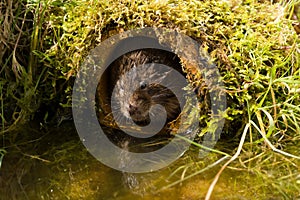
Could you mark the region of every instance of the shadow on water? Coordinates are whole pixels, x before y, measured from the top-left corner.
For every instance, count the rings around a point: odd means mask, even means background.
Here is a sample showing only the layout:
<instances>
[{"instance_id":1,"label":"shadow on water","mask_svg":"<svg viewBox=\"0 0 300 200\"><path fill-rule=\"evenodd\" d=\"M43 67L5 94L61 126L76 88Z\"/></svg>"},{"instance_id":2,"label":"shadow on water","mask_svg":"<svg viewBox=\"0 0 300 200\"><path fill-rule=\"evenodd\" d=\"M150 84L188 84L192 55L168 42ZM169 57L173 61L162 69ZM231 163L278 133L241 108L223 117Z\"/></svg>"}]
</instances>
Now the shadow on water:
<instances>
[{"instance_id":1,"label":"shadow on water","mask_svg":"<svg viewBox=\"0 0 300 200\"><path fill-rule=\"evenodd\" d=\"M59 127L48 130L40 130L39 126L31 125L21 128L18 132L10 133L2 138L1 144L4 144L4 148L7 152L3 160L2 167L0 171L0 200L29 199L51 199L55 200L68 199L108 200L113 199L121 200L134 199L149 199L153 200L157 199L161 200L168 199L204 199L206 193L211 182L221 166L218 165L202 173L187 180L180 182L182 178L199 170L216 161L221 155L211 154L202 160L198 159L199 149L191 148L179 159L169 166L155 172L138 174L123 173L110 168L104 165L91 156L82 144L72 123L68 122ZM211 199L252 199L254 194L249 188L252 183L244 177L245 172L236 172L238 170L226 169L215 188ZM177 180L178 184L170 185L176 182Z\"/></svg>"}]
</instances>

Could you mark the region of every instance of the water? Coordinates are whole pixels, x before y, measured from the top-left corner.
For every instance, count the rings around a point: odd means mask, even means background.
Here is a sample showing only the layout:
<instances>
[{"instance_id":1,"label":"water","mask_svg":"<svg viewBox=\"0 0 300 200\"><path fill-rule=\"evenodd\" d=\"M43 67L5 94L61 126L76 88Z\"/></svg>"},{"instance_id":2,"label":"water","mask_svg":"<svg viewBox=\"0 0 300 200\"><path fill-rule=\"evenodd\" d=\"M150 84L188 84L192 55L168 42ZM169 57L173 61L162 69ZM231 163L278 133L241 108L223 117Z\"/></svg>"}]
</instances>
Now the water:
<instances>
[{"instance_id":1,"label":"water","mask_svg":"<svg viewBox=\"0 0 300 200\"><path fill-rule=\"evenodd\" d=\"M1 141L8 153L4 156L1 170L0 171L0 200L45 199L57 200L68 199L107 200L125 200L138 199L155 200L180 199L196 200L204 198L213 179L224 162L215 166L208 170L184 181L179 181L186 177L204 168L212 163L222 156L213 153L202 159L198 158L199 149L192 148L176 161L170 165L158 171L147 173L136 174L121 172L110 168L104 165L91 156L81 143L72 124L64 124L63 126L49 131L43 130L39 130L38 127L27 127L20 132L13 133L14 137L8 135L4 137L4 141ZM224 170L213 192L212 199L282 199L280 195L275 195L275 191L260 190L267 187L264 180L240 168ZM120 165L126 164L127 157L125 152L121 161ZM125 149L128 148L128 141L124 140L122 144Z\"/></svg>"}]
</instances>

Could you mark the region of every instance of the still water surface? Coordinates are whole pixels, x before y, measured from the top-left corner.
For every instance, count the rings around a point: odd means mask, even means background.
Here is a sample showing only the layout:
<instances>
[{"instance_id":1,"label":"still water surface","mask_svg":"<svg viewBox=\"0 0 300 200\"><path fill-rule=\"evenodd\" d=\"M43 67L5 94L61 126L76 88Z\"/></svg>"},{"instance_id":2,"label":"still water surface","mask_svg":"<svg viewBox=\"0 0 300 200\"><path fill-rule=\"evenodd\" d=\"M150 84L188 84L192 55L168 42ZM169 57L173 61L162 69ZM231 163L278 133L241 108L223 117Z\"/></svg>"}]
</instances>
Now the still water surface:
<instances>
[{"instance_id":1,"label":"still water surface","mask_svg":"<svg viewBox=\"0 0 300 200\"><path fill-rule=\"evenodd\" d=\"M110 168L104 165L91 156L81 143L74 127L72 124L64 124L63 126L49 130L41 130L36 127L32 127L28 126L23 128L16 133L12 133L15 137L5 136L1 142L4 146L8 153L4 157L0 174L0 200L27 199L31 200L40 199L51 199L55 200L70 199L105 200L128 200L132 199L161 200L173 199L184 200L204 199L208 189L214 177L225 161L205 171L186 180L180 181L190 175L199 171L212 164L223 156L212 153L203 159L198 159L199 149L192 147L185 154L172 164L158 171L148 173L136 174L124 173ZM219 180L213 192L212 199L282 199L277 196L271 196L273 192L264 190L264 193L258 193L258 188L263 186L264 182L258 178L239 168L229 168L224 171ZM224 150L224 146L220 148Z\"/></svg>"}]
</instances>

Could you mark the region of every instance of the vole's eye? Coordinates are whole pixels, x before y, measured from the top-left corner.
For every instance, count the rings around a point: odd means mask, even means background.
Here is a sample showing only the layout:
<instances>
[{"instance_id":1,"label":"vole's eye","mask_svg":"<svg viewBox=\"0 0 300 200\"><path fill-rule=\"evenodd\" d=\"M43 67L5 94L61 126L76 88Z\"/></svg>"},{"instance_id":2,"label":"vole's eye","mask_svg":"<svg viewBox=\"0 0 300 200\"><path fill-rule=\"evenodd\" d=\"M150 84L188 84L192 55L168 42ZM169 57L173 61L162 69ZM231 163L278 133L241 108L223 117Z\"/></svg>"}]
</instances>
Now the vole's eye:
<instances>
[{"instance_id":1,"label":"vole's eye","mask_svg":"<svg viewBox=\"0 0 300 200\"><path fill-rule=\"evenodd\" d=\"M147 87L147 83L143 82L140 84L140 89L145 89Z\"/></svg>"}]
</instances>

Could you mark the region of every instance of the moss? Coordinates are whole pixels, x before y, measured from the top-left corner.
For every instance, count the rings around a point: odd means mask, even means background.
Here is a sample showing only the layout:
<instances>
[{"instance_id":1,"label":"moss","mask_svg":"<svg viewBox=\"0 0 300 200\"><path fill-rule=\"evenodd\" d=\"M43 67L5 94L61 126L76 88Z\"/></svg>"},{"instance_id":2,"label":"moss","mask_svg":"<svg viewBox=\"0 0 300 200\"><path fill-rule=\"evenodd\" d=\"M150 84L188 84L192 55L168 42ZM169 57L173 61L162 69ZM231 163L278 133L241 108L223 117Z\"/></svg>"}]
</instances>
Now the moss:
<instances>
[{"instance_id":1,"label":"moss","mask_svg":"<svg viewBox=\"0 0 300 200\"><path fill-rule=\"evenodd\" d=\"M272 4L267 2L263 3L256 1L235 1L231 2L223 1L164 1L159 3L155 1L138 1L110 1L69 1L60 7L61 11L51 14L48 22L50 35L53 45L45 53L47 59L44 64L59 71L54 80L63 79L68 80L76 75L81 63L90 50L107 38L113 35L127 30L146 27L164 27L177 30L188 35L201 43L203 49L208 51L212 59L217 66L223 78L230 103L227 114L229 119L238 120L249 114L245 106L248 101L252 110L258 103L260 107L268 107L268 112L275 112L270 106L284 102L290 98L282 92L285 87L297 92L297 85L281 81L283 77L299 81L299 49L298 45L299 39L292 25L292 20L285 18L289 15L288 4L284 7L278 3ZM295 106L300 101L297 95L292 102ZM70 99L70 90L68 89L66 96ZM269 87L272 88L273 96L270 90L265 89ZM262 99L265 95L268 98Z\"/></svg>"}]
</instances>

